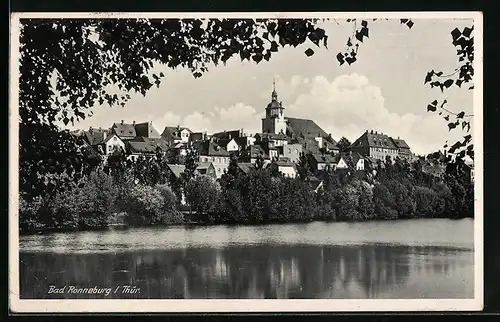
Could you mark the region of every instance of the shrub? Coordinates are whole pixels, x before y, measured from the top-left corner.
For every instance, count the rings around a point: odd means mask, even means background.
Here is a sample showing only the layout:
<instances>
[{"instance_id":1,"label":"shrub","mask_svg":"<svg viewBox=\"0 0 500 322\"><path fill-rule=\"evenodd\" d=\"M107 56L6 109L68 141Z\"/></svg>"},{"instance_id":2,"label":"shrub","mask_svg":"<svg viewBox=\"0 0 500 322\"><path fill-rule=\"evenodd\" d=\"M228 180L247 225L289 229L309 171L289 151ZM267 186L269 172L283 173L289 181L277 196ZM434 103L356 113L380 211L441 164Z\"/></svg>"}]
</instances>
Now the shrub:
<instances>
[{"instance_id":1,"label":"shrub","mask_svg":"<svg viewBox=\"0 0 500 322\"><path fill-rule=\"evenodd\" d=\"M36 197L32 200L29 201L22 197L19 197L19 227L21 231L27 232L31 232L44 227L44 226L41 220L41 212L46 208L42 197Z\"/></svg>"},{"instance_id":2,"label":"shrub","mask_svg":"<svg viewBox=\"0 0 500 322\"><path fill-rule=\"evenodd\" d=\"M177 210L176 206L177 206L178 202L176 196L170 187L166 183L161 185L156 185L156 190L160 192L160 193L163 198L161 221L161 223L166 224L180 224L184 222L184 218L181 212Z\"/></svg>"},{"instance_id":3,"label":"shrub","mask_svg":"<svg viewBox=\"0 0 500 322\"><path fill-rule=\"evenodd\" d=\"M416 214L425 217L433 217L437 215L439 211L440 204L440 200L436 192L430 188L418 186L414 190L414 195L416 206Z\"/></svg>"},{"instance_id":4,"label":"shrub","mask_svg":"<svg viewBox=\"0 0 500 322\"><path fill-rule=\"evenodd\" d=\"M162 217L164 204L164 200L161 192L151 186L138 185L137 186L131 187L124 197L120 204L122 211L126 212L125 220L128 225L133 226L144 226L162 223Z\"/></svg>"},{"instance_id":5,"label":"shrub","mask_svg":"<svg viewBox=\"0 0 500 322\"><path fill-rule=\"evenodd\" d=\"M396 209L395 210L396 205L395 200L393 195L386 185L382 184L376 184L373 189L373 196L375 217L379 219L395 219L398 217L398 213Z\"/></svg>"},{"instance_id":6,"label":"shrub","mask_svg":"<svg viewBox=\"0 0 500 322\"><path fill-rule=\"evenodd\" d=\"M206 175L197 175L189 180L186 186L186 198L188 202L197 215L197 217L203 220L214 221L217 219L217 214L219 211L221 196L221 188L217 181L211 177Z\"/></svg>"}]
</instances>

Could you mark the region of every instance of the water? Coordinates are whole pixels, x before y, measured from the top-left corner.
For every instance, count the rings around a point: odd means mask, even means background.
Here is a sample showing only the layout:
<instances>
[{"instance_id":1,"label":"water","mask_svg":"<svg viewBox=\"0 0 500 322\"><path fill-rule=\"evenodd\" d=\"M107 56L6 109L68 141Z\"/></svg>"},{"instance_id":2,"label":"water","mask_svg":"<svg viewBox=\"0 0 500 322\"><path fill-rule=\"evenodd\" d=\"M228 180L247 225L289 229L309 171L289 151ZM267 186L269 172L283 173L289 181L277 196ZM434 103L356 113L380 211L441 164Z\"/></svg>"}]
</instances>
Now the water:
<instances>
[{"instance_id":1,"label":"water","mask_svg":"<svg viewBox=\"0 0 500 322\"><path fill-rule=\"evenodd\" d=\"M195 227L146 228L97 232L62 233L44 235L22 236L20 240L20 291L22 299L65 298L136 298L163 299L248 298L252 299L321 298L474 298L474 285L473 220L420 219L413 220L349 223L317 223L235 227L223 226ZM74 293L77 289L94 288L104 290L101 294ZM62 293L48 293L51 287ZM130 287L126 293L124 286Z\"/></svg>"}]
</instances>

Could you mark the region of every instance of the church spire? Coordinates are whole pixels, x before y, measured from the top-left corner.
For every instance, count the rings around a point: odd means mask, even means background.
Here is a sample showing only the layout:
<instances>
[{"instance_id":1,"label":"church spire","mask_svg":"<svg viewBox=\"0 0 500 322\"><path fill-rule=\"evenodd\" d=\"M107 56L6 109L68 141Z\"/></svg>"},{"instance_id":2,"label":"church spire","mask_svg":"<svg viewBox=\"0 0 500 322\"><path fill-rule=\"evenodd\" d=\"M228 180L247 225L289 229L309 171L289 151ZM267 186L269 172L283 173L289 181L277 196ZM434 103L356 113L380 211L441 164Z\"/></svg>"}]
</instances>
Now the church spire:
<instances>
[{"instance_id":1,"label":"church spire","mask_svg":"<svg viewBox=\"0 0 500 322\"><path fill-rule=\"evenodd\" d=\"M275 78L273 78L273 86L272 99L273 101L277 101L278 96L275 88Z\"/></svg>"}]
</instances>

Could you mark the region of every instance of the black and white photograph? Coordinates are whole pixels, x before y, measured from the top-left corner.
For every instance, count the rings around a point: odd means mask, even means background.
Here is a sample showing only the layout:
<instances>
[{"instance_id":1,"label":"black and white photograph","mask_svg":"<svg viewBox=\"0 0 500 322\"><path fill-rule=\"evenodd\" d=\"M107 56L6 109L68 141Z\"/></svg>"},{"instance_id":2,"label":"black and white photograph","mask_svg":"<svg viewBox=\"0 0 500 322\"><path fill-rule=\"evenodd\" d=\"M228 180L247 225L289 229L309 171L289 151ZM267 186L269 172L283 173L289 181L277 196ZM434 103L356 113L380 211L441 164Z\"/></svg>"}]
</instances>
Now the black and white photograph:
<instances>
[{"instance_id":1,"label":"black and white photograph","mask_svg":"<svg viewBox=\"0 0 500 322\"><path fill-rule=\"evenodd\" d=\"M11 15L10 84L9 272L10 308L16 312L108 312L417 311L477 311L483 308L482 199L482 14L477 12L442 12L324 13L125 14L117 13L19 13Z\"/></svg>"}]
</instances>

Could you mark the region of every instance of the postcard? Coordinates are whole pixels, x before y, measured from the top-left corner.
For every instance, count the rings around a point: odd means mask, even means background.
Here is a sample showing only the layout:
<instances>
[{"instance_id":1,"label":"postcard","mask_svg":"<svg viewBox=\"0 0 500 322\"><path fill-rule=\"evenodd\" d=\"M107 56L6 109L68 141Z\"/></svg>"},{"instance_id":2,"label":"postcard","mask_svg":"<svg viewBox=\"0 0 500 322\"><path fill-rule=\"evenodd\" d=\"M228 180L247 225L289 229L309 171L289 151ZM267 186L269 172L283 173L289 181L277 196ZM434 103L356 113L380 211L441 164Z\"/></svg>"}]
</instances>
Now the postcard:
<instances>
[{"instance_id":1,"label":"postcard","mask_svg":"<svg viewBox=\"0 0 500 322\"><path fill-rule=\"evenodd\" d=\"M352 312L375 311L478 311L483 309L483 277L482 14L478 12L348 12L262 13L17 13L11 14L10 52L9 283L11 311L20 313L127 312Z\"/></svg>"}]
</instances>

